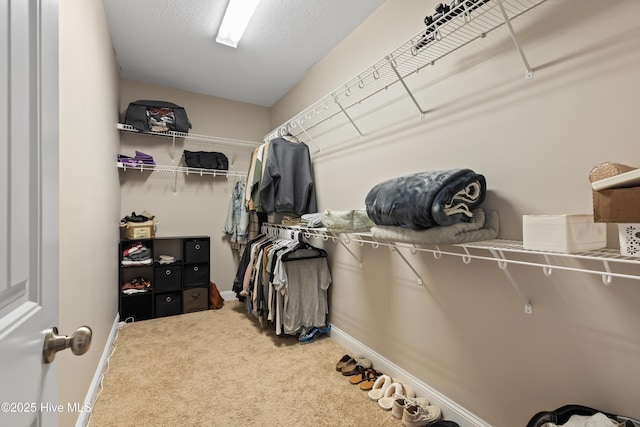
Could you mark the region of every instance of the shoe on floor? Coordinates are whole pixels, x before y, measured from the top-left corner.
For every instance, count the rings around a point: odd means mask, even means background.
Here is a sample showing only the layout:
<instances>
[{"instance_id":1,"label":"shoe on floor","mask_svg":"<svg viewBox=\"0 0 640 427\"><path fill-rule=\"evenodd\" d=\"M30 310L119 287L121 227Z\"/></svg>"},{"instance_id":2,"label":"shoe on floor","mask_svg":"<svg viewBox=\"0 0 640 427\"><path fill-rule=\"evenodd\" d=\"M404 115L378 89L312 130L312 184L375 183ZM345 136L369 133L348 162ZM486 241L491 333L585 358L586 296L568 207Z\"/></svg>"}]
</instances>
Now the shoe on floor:
<instances>
[{"instance_id":1,"label":"shoe on floor","mask_svg":"<svg viewBox=\"0 0 640 427\"><path fill-rule=\"evenodd\" d=\"M348 354L346 354L342 356L342 357L336 364L336 371L341 372L344 367L349 363L352 362L355 364L356 362L355 358L358 357L363 357L361 356L352 356Z\"/></svg>"},{"instance_id":2,"label":"shoe on floor","mask_svg":"<svg viewBox=\"0 0 640 427\"><path fill-rule=\"evenodd\" d=\"M360 384L359 383L359 388L364 391L370 391L375 383L375 382L383 373L374 369L371 369L366 372L366 376Z\"/></svg>"},{"instance_id":3,"label":"shoe on floor","mask_svg":"<svg viewBox=\"0 0 640 427\"><path fill-rule=\"evenodd\" d=\"M389 376L385 374L377 378L374 383L372 389L368 391L368 395L371 400L377 401L384 396L387 390L391 385L395 381Z\"/></svg>"},{"instance_id":4,"label":"shoe on floor","mask_svg":"<svg viewBox=\"0 0 640 427\"><path fill-rule=\"evenodd\" d=\"M362 372L358 367L367 368L372 368L372 362L368 359L364 357L360 356L356 356L352 360L347 362L342 368L341 371L343 375L348 376L355 375Z\"/></svg>"},{"instance_id":5,"label":"shoe on floor","mask_svg":"<svg viewBox=\"0 0 640 427\"><path fill-rule=\"evenodd\" d=\"M385 392L383 396L378 401L379 406L384 410L388 411L392 409L395 400L399 397L403 397L407 396L412 398L416 395L413 390L409 387L405 387L402 383L394 382Z\"/></svg>"},{"instance_id":6,"label":"shoe on floor","mask_svg":"<svg viewBox=\"0 0 640 427\"><path fill-rule=\"evenodd\" d=\"M349 378L349 382L354 385L363 383L362 382L371 380L375 381L376 378L382 374L381 372L376 370L373 368L365 368L360 372L354 375Z\"/></svg>"},{"instance_id":7,"label":"shoe on floor","mask_svg":"<svg viewBox=\"0 0 640 427\"><path fill-rule=\"evenodd\" d=\"M402 420L404 427L424 427L431 424L435 421L441 419L441 411L439 407L434 405L425 405L418 404L414 405L411 405L405 408L403 412Z\"/></svg>"},{"instance_id":8,"label":"shoe on floor","mask_svg":"<svg viewBox=\"0 0 640 427\"><path fill-rule=\"evenodd\" d=\"M398 419L402 419L404 410L406 407L419 404L423 406L429 405L428 399L423 397L418 397L414 398L405 396L396 396L391 409L393 417Z\"/></svg>"}]
</instances>

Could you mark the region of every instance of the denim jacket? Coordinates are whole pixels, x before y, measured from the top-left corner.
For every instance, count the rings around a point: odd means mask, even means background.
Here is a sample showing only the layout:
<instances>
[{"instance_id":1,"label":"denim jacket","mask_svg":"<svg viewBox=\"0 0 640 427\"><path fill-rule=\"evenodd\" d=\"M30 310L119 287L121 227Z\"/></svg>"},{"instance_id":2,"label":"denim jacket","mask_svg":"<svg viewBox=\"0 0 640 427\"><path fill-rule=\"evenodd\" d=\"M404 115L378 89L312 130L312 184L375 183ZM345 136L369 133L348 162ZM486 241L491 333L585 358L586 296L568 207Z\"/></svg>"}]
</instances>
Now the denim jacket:
<instances>
[{"instance_id":1,"label":"denim jacket","mask_svg":"<svg viewBox=\"0 0 640 427\"><path fill-rule=\"evenodd\" d=\"M244 204L245 186L241 181L237 181L234 187L231 200L228 208L228 212L224 230L225 234L231 236L231 243L246 244L247 242L248 236L249 214Z\"/></svg>"}]
</instances>

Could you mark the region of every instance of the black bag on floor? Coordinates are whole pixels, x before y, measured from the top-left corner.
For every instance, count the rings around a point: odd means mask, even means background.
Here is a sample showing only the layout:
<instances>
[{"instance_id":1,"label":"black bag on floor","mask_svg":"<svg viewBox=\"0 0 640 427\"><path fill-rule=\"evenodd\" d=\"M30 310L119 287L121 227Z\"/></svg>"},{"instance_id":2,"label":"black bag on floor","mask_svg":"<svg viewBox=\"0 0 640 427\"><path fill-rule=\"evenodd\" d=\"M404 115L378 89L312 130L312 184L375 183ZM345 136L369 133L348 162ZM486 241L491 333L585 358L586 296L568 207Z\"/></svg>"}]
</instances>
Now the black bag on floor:
<instances>
[{"instance_id":1,"label":"black bag on floor","mask_svg":"<svg viewBox=\"0 0 640 427\"><path fill-rule=\"evenodd\" d=\"M184 157L186 165L190 167L206 169L228 170L229 166L228 158L225 154L218 152L196 151L190 151L184 150Z\"/></svg>"},{"instance_id":2,"label":"black bag on floor","mask_svg":"<svg viewBox=\"0 0 640 427\"><path fill-rule=\"evenodd\" d=\"M561 407L553 411L543 411L536 414L528 422L527 427L541 427L548 423L552 423L558 425L564 425L573 415L592 416L598 413L601 413L611 420L618 422L624 422L624 427L636 427L640 426L640 421L630 418L618 415L616 415L585 406L570 404Z\"/></svg>"},{"instance_id":3,"label":"black bag on floor","mask_svg":"<svg viewBox=\"0 0 640 427\"><path fill-rule=\"evenodd\" d=\"M142 132L163 132L172 131L188 133L191 126L184 108L173 103L164 101L144 100L139 100L130 103L126 111L125 118L125 123Z\"/></svg>"}]
</instances>

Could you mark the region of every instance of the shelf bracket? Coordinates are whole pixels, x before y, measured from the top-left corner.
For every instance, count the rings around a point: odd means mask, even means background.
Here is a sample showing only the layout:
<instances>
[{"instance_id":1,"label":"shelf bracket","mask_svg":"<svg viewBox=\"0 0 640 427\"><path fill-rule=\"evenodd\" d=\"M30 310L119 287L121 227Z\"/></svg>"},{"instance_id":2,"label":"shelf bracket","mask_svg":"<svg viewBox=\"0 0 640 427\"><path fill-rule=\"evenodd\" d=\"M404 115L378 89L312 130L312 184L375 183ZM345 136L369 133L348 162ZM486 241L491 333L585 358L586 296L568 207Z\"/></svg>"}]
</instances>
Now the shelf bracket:
<instances>
[{"instance_id":1,"label":"shelf bracket","mask_svg":"<svg viewBox=\"0 0 640 427\"><path fill-rule=\"evenodd\" d=\"M545 254L543 255L547 265L543 266L543 274L548 277L552 275L553 269L551 263L547 254Z\"/></svg>"},{"instance_id":2,"label":"shelf bracket","mask_svg":"<svg viewBox=\"0 0 640 427\"><path fill-rule=\"evenodd\" d=\"M420 113L420 118L423 119L426 113L419 104L411 91L398 71L395 62L392 58L388 57L386 58L395 74L402 85L408 94L410 98Z\"/></svg>"},{"instance_id":3,"label":"shelf bracket","mask_svg":"<svg viewBox=\"0 0 640 427\"><path fill-rule=\"evenodd\" d=\"M334 95L334 100L344 114L359 134L360 136L364 136L364 135L360 130L358 127L344 108L338 100Z\"/></svg>"},{"instance_id":4,"label":"shelf bracket","mask_svg":"<svg viewBox=\"0 0 640 427\"><path fill-rule=\"evenodd\" d=\"M363 264L361 259L348 247L348 242L349 244L350 240L347 236L347 242L345 243L342 239L338 238L338 242L347 250L356 261L358 261L359 267L359 268L363 268Z\"/></svg>"},{"instance_id":5,"label":"shelf bracket","mask_svg":"<svg viewBox=\"0 0 640 427\"><path fill-rule=\"evenodd\" d=\"M177 185L178 173L176 172L174 172L174 192L173 190L174 195L177 195Z\"/></svg>"},{"instance_id":6,"label":"shelf bracket","mask_svg":"<svg viewBox=\"0 0 640 427\"><path fill-rule=\"evenodd\" d=\"M523 51L515 35L515 33L510 20L505 10L503 5L502 0L496 0L503 17L506 25L514 43L519 53L527 71L525 75L525 79L531 79L533 76L533 72Z\"/></svg>"},{"instance_id":7,"label":"shelf bracket","mask_svg":"<svg viewBox=\"0 0 640 427\"><path fill-rule=\"evenodd\" d=\"M524 312L527 314L532 314L532 305L524 295L517 284L510 272L507 268L507 262L505 257L502 251L498 251L494 249L489 249L494 258L497 260L499 268L501 269L507 278L511 285L518 295L525 303L524 308Z\"/></svg>"},{"instance_id":8,"label":"shelf bracket","mask_svg":"<svg viewBox=\"0 0 640 427\"><path fill-rule=\"evenodd\" d=\"M610 268L608 263L607 260L603 260L603 263L605 270L608 274L603 274L602 276L602 280L604 285L607 286L611 285L612 281L612 277Z\"/></svg>"},{"instance_id":9,"label":"shelf bracket","mask_svg":"<svg viewBox=\"0 0 640 427\"><path fill-rule=\"evenodd\" d=\"M412 265L403 254L399 251L397 247L393 246L389 246L390 250L397 253L405 263L413 272L416 276L418 280L418 285L423 286L424 282L420 274L419 273Z\"/></svg>"},{"instance_id":10,"label":"shelf bracket","mask_svg":"<svg viewBox=\"0 0 640 427\"><path fill-rule=\"evenodd\" d=\"M175 146L176 138L175 134L172 134L172 143L170 152L170 156L171 160L175 161Z\"/></svg>"},{"instance_id":11,"label":"shelf bracket","mask_svg":"<svg viewBox=\"0 0 640 427\"><path fill-rule=\"evenodd\" d=\"M310 136L304 127L302 127L301 123L298 123L295 125L300 127L311 143L315 146L316 150L316 152L320 152L321 151L319 147L316 143L314 139Z\"/></svg>"}]
</instances>

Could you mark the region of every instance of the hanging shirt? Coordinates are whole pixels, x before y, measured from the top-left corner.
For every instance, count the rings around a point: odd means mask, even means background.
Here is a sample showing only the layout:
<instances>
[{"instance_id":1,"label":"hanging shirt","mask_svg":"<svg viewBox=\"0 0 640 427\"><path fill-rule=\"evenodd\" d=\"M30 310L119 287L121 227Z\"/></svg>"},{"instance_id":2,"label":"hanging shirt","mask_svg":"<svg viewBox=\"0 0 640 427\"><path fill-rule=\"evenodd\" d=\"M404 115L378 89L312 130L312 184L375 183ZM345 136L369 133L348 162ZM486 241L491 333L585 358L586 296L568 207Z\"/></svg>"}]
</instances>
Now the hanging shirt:
<instances>
[{"instance_id":1,"label":"hanging shirt","mask_svg":"<svg viewBox=\"0 0 640 427\"><path fill-rule=\"evenodd\" d=\"M310 156L308 146L301 142L290 142L283 138L276 138L270 142L267 156L262 165L263 171L260 187L260 198L263 210L268 213L280 213L293 214L299 216L303 214L317 212L315 191Z\"/></svg>"}]
</instances>

